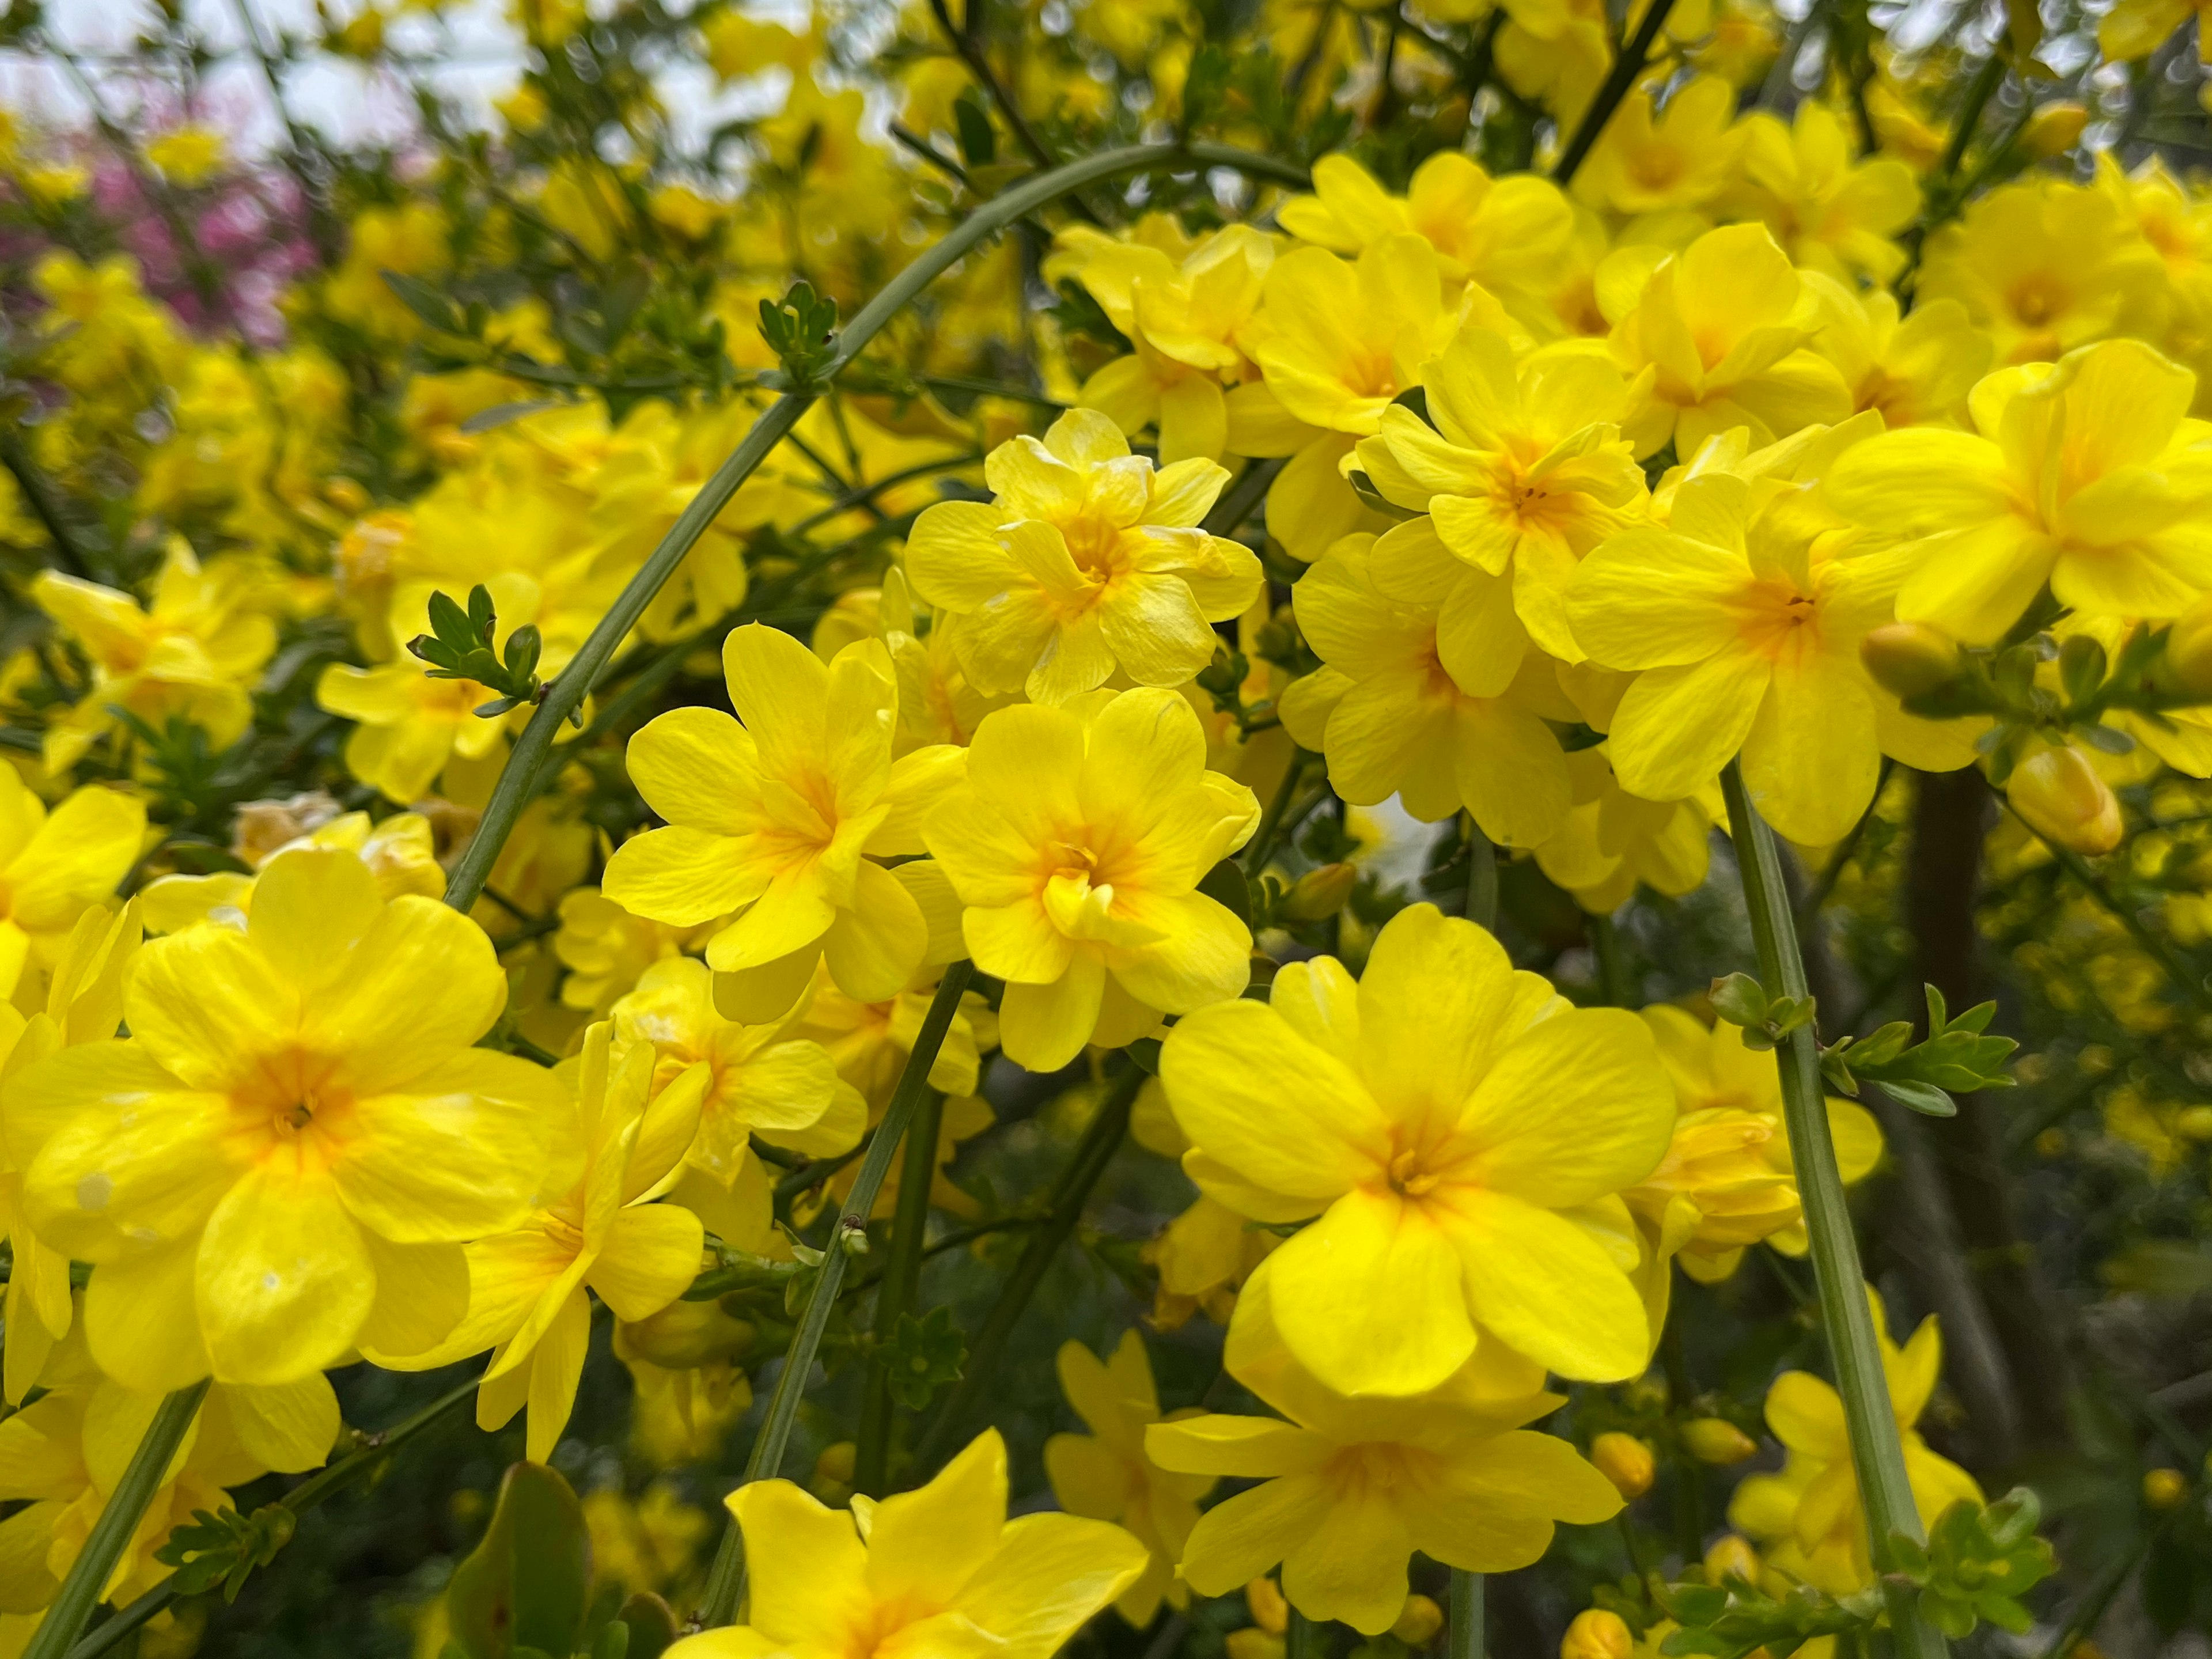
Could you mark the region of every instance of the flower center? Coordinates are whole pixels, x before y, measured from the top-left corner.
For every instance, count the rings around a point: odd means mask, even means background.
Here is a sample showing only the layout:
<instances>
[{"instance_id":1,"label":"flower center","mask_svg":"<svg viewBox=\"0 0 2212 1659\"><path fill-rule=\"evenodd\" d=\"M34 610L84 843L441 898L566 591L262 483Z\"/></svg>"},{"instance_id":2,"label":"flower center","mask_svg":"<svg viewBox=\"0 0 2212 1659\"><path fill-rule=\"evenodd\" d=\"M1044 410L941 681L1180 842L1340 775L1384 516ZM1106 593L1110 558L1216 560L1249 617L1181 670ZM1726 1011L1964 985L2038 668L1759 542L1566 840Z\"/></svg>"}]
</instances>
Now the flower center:
<instances>
[{"instance_id":1,"label":"flower center","mask_svg":"<svg viewBox=\"0 0 2212 1659\"><path fill-rule=\"evenodd\" d=\"M1438 1176L1422 1168L1419 1153L1411 1149L1397 1153L1388 1166L1388 1179L1391 1189L1404 1197L1418 1199L1434 1189L1440 1180Z\"/></svg>"}]
</instances>

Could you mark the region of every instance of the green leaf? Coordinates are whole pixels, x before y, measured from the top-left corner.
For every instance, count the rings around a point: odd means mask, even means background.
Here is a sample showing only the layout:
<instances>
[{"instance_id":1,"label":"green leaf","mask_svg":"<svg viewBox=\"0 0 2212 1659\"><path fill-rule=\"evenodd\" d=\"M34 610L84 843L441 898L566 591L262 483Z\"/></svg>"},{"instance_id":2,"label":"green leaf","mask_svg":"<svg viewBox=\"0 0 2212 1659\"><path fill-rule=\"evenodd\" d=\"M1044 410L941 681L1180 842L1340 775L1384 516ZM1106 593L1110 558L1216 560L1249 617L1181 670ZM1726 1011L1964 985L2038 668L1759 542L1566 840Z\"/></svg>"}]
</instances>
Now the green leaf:
<instances>
[{"instance_id":1,"label":"green leaf","mask_svg":"<svg viewBox=\"0 0 2212 1659\"><path fill-rule=\"evenodd\" d=\"M387 270L379 272L383 281L398 300L421 321L435 331L459 335L466 332L466 318L460 306L448 295L418 278Z\"/></svg>"},{"instance_id":2,"label":"green leaf","mask_svg":"<svg viewBox=\"0 0 2212 1659\"><path fill-rule=\"evenodd\" d=\"M1199 883L1197 890L1224 907L1249 928L1255 915L1249 883L1243 868L1232 857L1218 861Z\"/></svg>"},{"instance_id":3,"label":"green leaf","mask_svg":"<svg viewBox=\"0 0 2212 1659\"><path fill-rule=\"evenodd\" d=\"M654 1593L639 1591L628 1597L617 1613L617 1620L628 1628L629 1637L625 1659L659 1659L659 1656L678 1639L681 1626L668 1603Z\"/></svg>"},{"instance_id":4,"label":"green leaf","mask_svg":"<svg viewBox=\"0 0 2212 1659\"><path fill-rule=\"evenodd\" d=\"M1941 1118L1954 1116L1957 1111L1956 1103L1948 1093L1935 1085L1906 1080L1875 1079L1875 1085L1900 1105L1922 1115Z\"/></svg>"},{"instance_id":5,"label":"green leaf","mask_svg":"<svg viewBox=\"0 0 2212 1659\"><path fill-rule=\"evenodd\" d=\"M996 157L995 133L973 87L965 90L955 102L953 108L957 139L964 161L971 167L990 164Z\"/></svg>"},{"instance_id":6,"label":"green leaf","mask_svg":"<svg viewBox=\"0 0 2212 1659\"><path fill-rule=\"evenodd\" d=\"M523 1462L511 1466L504 1477L492 1520L477 1549L456 1568L446 1592L450 1631L468 1659L517 1659L525 1647L565 1656L574 1652L581 1637L590 1583L589 1542L580 1506L564 1479L549 1466Z\"/></svg>"}]
</instances>

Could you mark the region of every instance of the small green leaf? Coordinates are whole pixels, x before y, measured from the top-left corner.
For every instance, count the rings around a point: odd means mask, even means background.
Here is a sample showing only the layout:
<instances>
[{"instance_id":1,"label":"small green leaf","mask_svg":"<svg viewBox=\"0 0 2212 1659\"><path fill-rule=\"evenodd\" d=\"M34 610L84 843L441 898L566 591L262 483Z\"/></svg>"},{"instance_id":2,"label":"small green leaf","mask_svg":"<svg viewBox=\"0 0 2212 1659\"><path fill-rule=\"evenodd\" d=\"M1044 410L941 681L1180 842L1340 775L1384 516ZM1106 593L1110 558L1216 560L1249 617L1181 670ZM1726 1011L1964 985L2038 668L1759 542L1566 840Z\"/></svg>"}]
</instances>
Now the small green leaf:
<instances>
[{"instance_id":1,"label":"small green leaf","mask_svg":"<svg viewBox=\"0 0 2212 1659\"><path fill-rule=\"evenodd\" d=\"M588 1537L580 1504L564 1479L549 1466L524 1462L508 1468L490 1523L478 1547L456 1568L446 1592L450 1630L468 1659L518 1659L526 1647L565 1656L574 1653L582 1632L590 1581Z\"/></svg>"},{"instance_id":2,"label":"small green leaf","mask_svg":"<svg viewBox=\"0 0 2212 1659\"><path fill-rule=\"evenodd\" d=\"M1747 1030L1764 1030L1769 1020L1769 1002L1762 984L1749 975L1739 971L1712 981L1709 996L1717 1017Z\"/></svg>"},{"instance_id":3,"label":"small green leaf","mask_svg":"<svg viewBox=\"0 0 2212 1659\"><path fill-rule=\"evenodd\" d=\"M1942 1089L1934 1085L1906 1080L1875 1079L1875 1085L1898 1103L1922 1115L1941 1118L1954 1116L1957 1111L1955 1101Z\"/></svg>"},{"instance_id":4,"label":"small green leaf","mask_svg":"<svg viewBox=\"0 0 2212 1659\"><path fill-rule=\"evenodd\" d=\"M910 1314L901 1314L882 1357L886 1380L892 1395L910 1410L924 1408L939 1389L959 1379L967 1354L964 1339L949 1308L940 1304L919 1321Z\"/></svg>"}]
</instances>

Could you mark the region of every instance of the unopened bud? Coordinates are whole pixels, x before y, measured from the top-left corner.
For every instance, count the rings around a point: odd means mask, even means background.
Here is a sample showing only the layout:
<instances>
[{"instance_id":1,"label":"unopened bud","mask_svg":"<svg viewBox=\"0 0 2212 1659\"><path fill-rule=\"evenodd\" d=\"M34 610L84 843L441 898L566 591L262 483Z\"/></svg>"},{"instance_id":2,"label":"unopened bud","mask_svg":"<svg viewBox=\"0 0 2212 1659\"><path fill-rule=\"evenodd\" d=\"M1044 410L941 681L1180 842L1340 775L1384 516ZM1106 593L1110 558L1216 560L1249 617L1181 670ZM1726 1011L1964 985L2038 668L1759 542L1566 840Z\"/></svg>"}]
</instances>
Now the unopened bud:
<instances>
[{"instance_id":1,"label":"unopened bud","mask_svg":"<svg viewBox=\"0 0 2212 1659\"><path fill-rule=\"evenodd\" d=\"M2093 857L2112 851L2124 836L2118 801L2081 751L2069 745L2041 750L2014 768L2006 784L2007 796L2014 811L2039 836L2058 846Z\"/></svg>"},{"instance_id":2,"label":"unopened bud","mask_svg":"<svg viewBox=\"0 0 2212 1659\"><path fill-rule=\"evenodd\" d=\"M1310 921L1324 920L1340 910L1358 883L1358 872L1350 863L1338 862L1322 866L1299 877L1282 902L1281 913L1293 921Z\"/></svg>"},{"instance_id":3,"label":"unopened bud","mask_svg":"<svg viewBox=\"0 0 2212 1659\"><path fill-rule=\"evenodd\" d=\"M1709 1548L1704 1558L1704 1567L1709 1583L1720 1586L1733 1578L1756 1584L1762 1565L1754 1547L1741 1535L1732 1533L1723 1535Z\"/></svg>"},{"instance_id":4,"label":"unopened bud","mask_svg":"<svg viewBox=\"0 0 2212 1659\"><path fill-rule=\"evenodd\" d=\"M2186 1109L2180 1113L2176 1121L2176 1127L2182 1137L2194 1140L2212 1140L2212 1106L2197 1106Z\"/></svg>"},{"instance_id":5,"label":"unopened bud","mask_svg":"<svg viewBox=\"0 0 2212 1659\"><path fill-rule=\"evenodd\" d=\"M2142 1498L2147 1506L2155 1510L2169 1510L2179 1505L2187 1494L2187 1481L2179 1471L2168 1468L2160 1468L2147 1471L2142 1480Z\"/></svg>"},{"instance_id":6,"label":"unopened bud","mask_svg":"<svg viewBox=\"0 0 2212 1659\"><path fill-rule=\"evenodd\" d=\"M1632 1634L1620 1616L1603 1608L1589 1608L1577 1615L1570 1625L1560 1646L1560 1659L1629 1659L1634 1645Z\"/></svg>"},{"instance_id":7,"label":"unopened bud","mask_svg":"<svg viewBox=\"0 0 2212 1659\"><path fill-rule=\"evenodd\" d=\"M857 1456L856 1443L851 1441L840 1441L826 1445L817 1457L810 1487L815 1496L825 1503L835 1504L842 1502L851 1497Z\"/></svg>"},{"instance_id":8,"label":"unopened bud","mask_svg":"<svg viewBox=\"0 0 2212 1659\"><path fill-rule=\"evenodd\" d=\"M2177 618L2168 633L2166 649L2168 667L2175 681L2188 693L2212 698L2212 595L2197 601Z\"/></svg>"},{"instance_id":9,"label":"unopened bud","mask_svg":"<svg viewBox=\"0 0 2212 1659\"><path fill-rule=\"evenodd\" d=\"M1655 1478L1656 1466L1653 1449L1646 1442L1620 1431L1609 1431L1597 1436L1591 1446L1590 1461L1620 1492L1624 1498L1633 1500L1650 1489Z\"/></svg>"},{"instance_id":10,"label":"unopened bud","mask_svg":"<svg viewBox=\"0 0 2212 1659\"><path fill-rule=\"evenodd\" d=\"M2056 156L2075 147L2086 126L2089 112L2083 104L2071 100L2056 100L2039 106L2027 122L2018 142L2021 153L2037 161Z\"/></svg>"},{"instance_id":11,"label":"unopened bud","mask_svg":"<svg viewBox=\"0 0 2212 1659\"><path fill-rule=\"evenodd\" d=\"M1723 1467L1739 1463L1757 1454L1757 1443L1733 1424L1721 1418L1700 1418L1682 1425L1681 1440L1692 1456L1707 1464Z\"/></svg>"},{"instance_id":12,"label":"unopened bud","mask_svg":"<svg viewBox=\"0 0 2212 1659\"><path fill-rule=\"evenodd\" d=\"M1389 1633L1409 1647L1419 1648L1428 1643L1442 1627L1444 1615L1437 1602L1423 1594L1414 1593L1409 1595Z\"/></svg>"},{"instance_id":13,"label":"unopened bud","mask_svg":"<svg viewBox=\"0 0 2212 1659\"><path fill-rule=\"evenodd\" d=\"M1289 1606L1280 1589L1272 1578L1262 1576L1249 1582L1246 1587L1248 1606L1255 1625L1272 1634L1281 1635L1287 1628Z\"/></svg>"},{"instance_id":14,"label":"unopened bud","mask_svg":"<svg viewBox=\"0 0 2212 1659\"><path fill-rule=\"evenodd\" d=\"M1952 679L1959 669L1958 645L1947 635L1923 623L1893 623L1873 629L1863 639L1860 648L1863 665L1880 685L1903 699L1935 690Z\"/></svg>"}]
</instances>

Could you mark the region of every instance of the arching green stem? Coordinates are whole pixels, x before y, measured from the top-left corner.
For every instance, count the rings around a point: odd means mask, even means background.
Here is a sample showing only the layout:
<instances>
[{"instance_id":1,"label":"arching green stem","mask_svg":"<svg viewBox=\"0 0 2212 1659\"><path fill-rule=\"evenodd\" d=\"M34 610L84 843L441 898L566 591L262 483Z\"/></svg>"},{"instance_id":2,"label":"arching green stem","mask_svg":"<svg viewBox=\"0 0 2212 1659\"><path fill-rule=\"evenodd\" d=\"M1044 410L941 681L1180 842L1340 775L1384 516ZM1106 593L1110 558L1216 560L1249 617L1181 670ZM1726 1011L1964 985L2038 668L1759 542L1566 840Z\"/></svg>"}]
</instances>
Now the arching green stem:
<instances>
[{"instance_id":1,"label":"arching green stem","mask_svg":"<svg viewBox=\"0 0 2212 1659\"><path fill-rule=\"evenodd\" d=\"M453 868L445 896L447 903L463 911L473 906L520 813L536 794L538 778L562 723L578 708L620 645L714 520L820 394L812 389L787 391L761 415L737 447L706 482L561 673L544 688L543 698L510 752L471 841ZM1194 143L1128 146L1086 157L1042 174L987 202L907 268L857 314L838 337L837 352L820 373L822 385L833 380L899 312L974 247L1022 217L1094 182L1136 172L1172 167L1228 167L1295 185L1307 184L1307 173L1291 163L1227 146Z\"/></svg>"}]
</instances>

